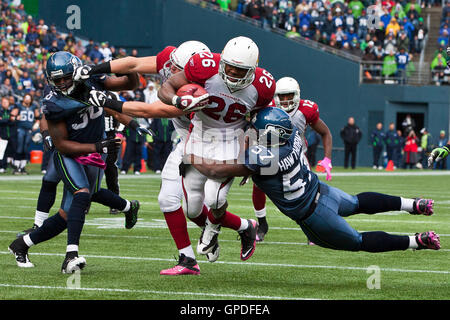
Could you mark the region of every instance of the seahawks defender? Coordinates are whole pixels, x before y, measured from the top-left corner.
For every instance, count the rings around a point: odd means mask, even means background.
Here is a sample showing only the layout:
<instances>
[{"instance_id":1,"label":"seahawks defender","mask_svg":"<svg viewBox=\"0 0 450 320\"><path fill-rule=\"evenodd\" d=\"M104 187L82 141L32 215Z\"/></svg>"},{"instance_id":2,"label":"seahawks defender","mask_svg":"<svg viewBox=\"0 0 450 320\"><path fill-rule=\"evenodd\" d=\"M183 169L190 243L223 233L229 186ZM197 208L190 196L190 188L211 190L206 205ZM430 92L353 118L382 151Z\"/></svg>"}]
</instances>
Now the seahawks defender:
<instances>
[{"instance_id":1,"label":"seahawks defender","mask_svg":"<svg viewBox=\"0 0 450 320\"><path fill-rule=\"evenodd\" d=\"M426 199L411 199L371 192L365 192L355 195L350 195L341 190L320 182L316 174L309 170L298 130L293 127L288 114L279 108L268 107L258 112L251 121L258 134L258 145L246 149L245 164L204 163L203 159L190 155L190 163L205 175L215 178L252 175L253 182L266 193L281 212L296 222L311 241L322 247L338 250L378 252L412 249L440 249L439 236L433 231L418 233L414 236L388 234L381 231L359 232L352 228L343 218L358 213L374 214L379 212L403 210L415 214L431 215L433 211L433 201Z\"/></svg>"},{"instance_id":2,"label":"seahawks defender","mask_svg":"<svg viewBox=\"0 0 450 320\"><path fill-rule=\"evenodd\" d=\"M46 87L42 108L48 123L49 132L55 148L53 159L55 167L64 184L64 194L60 210L57 214L45 220L41 227L24 236L17 239L10 244L9 249L15 256L18 267L34 267L28 258L28 250L31 246L50 239L56 236L67 228L68 234L66 255L62 267L62 273L71 273L84 267L87 261L78 255L79 240L84 223L84 215L89 206L91 201L115 208L125 213L125 225L128 230L136 224L139 207L139 202L135 200L131 202L120 197L108 190L100 188L106 155L115 152L120 146L120 139L105 139L104 121L104 109L89 105L86 101L89 97L89 91L93 89L100 90L126 90L133 89L138 83L137 74L132 74L121 78L101 76L89 79L83 82L74 82L72 78L74 69L81 65L81 61L75 56L67 52L61 51L51 55L47 62L46 73L50 88ZM126 122L126 118L115 114L119 121Z\"/></svg>"},{"instance_id":3,"label":"seahawks defender","mask_svg":"<svg viewBox=\"0 0 450 320\"><path fill-rule=\"evenodd\" d=\"M450 141L449 139L446 146L436 148L432 150L428 159L428 166L431 168L434 162L442 161L443 160L447 157L450 152Z\"/></svg>"}]
</instances>

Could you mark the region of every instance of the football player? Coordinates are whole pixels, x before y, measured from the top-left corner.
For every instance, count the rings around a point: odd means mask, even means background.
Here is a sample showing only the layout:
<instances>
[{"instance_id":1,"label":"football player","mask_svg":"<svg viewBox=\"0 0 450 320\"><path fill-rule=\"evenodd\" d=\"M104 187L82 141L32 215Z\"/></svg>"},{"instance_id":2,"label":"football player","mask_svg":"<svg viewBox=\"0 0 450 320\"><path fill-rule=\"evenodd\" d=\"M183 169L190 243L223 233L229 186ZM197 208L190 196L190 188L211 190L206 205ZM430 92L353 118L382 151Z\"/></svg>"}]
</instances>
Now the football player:
<instances>
[{"instance_id":1,"label":"football player","mask_svg":"<svg viewBox=\"0 0 450 320\"><path fill-rule=\"evenodd\" d=\"M245 118L246 114L267 106L272 101L276 85L274 78L268 71L258 67L259 50L255 42L248 38L241 36L230 40L225 46L221 54L209 53L200 53L192 57L186 65L183 72L173 75L162 86L158 92L159 97L164 104L180 105L183 98L176 95L177 90L184 85L190 83L196 83L204 87L209 95L208 105L199 111L194 113L191 129L185 147L185 153L192 153L204 158L222 161L233 160L239 158L241 139L243 132L247 123ZM255 220L242 219L226 210L228 205L226 198L233 181L232 177L211 180L192 166L186 166L183 174L182 181L184 196L183 209L190 218L200 216L204 202L210 208L206 223L197 245L197 253L205 255L210 253L216 245L221 226L233 229L239 233L241 240L241 253L240 258L245 261L251 257L255 249L257 224Z\"/></svg>"},{"instance_id":2,"label":"football player","mask_svg":"<svg viewBox=\"0 0 450 320\"><path fill-rule=\"evenodd\" d=\"M434 163L443 160L447 157L450 152L450 140L449 140L446 146L441 147L433 149L428 159L428 166L431 168L433 164Z\"/></svg>"},{"instance_id":3,"label":"football player","mask_svg":"<svg viewBox=\"0 0 450 320\"><path fill-rule=\"evenodd\" d=\"M418 233L414 236L389 234L381 231L359 232L354 229L343 218L359 213L372 214L388 211L406 211L412 214L429 215L433 214L433 200L419 198L411 199L372 192L365 192L354 195L350 195L341 190L320 182L316 174L310 171L303 149L302 137L292 123L289 114L278 108L269 107L261 110L252 118L252 126L257 131L258 143L245 151L245 164L233 163L212 163L191 154L188 159L197 170L210 177L216 179L251 175L254 183L268 196L281 212L296 222L301 228L308 238L321 247L338 250L377 252L412 249L440 249L440 236L433 231Z\"/></svg>"},{"instance_id":4,"label":"football player","mask_svg":"<svg viewBox=\"0 0 450 320\"><path fill-rule=\"evenodd\" d=\"M290 115L292 124L297 128L299 133L302 137L305 147L305 153L307 144L305 137L306 126L308 125L321 136L324 149L324 158L319 163L326 171L326 180L328 181L332 179L331 172L332 166L331 162L332 146L332 136L330 131L326 124L319 116L319 109L316 103L310 100L301 99L300 92L300 87L298 83L294 78L288 77L283 77L277 81L273 104L277 107L285 111ZM252 200L256 216L259 224L257 234L257 241L263 241L266 233L268 232L268 224L266 218L266 207L265 209L266 198L265 194L255 185L253 187Z\"/></svg>"},{"instance_id":5,"label":"football player","mask_svg":"<svg viewBox=\"0 0 450 320\"><path fill-rule=\"evenodd\" d=\"M9 250L14 254L19 267L34 267L28 258L28 250L31 246L50 239L56 236L67 228L68 234L66 255L61 268L62 273L72 273L83 268L86 263L85 258L78 255L79 240L84 223L84 217L91 200L124 212L125 216L125 225L128 230L136 224L139 207L139 202L135 200L131 202L120 197L108 190L100 188L107 153L115 152L120 147L120 139L105 139L105 129L104 110L87 104L90 90L129 90L136 87L138 79L136 74L131 74L125 77L111 77L101 76L80 82L73 81L73 73L75 68L81 65L79 58L68 52L61 51L53 54L47 59L46 74L50 87L45 88L42 108L48 123L49 132L56 150L53 157L55 167L64 184L64 194L61 207L57 214L45 220L41 227L24 236L17 239L10 244ZM115 114L118 120L129 125L129 119L119 114Z\"/></svg>"},{"instance_id":6,"label":"football player","mask_svg":"<svg viewBox=\"0 0 450 320\"><path fill-rule=\"evenodd\" d=\"M17 107L11 113L12 116L16 116L17 132L17 146L14 161L14 174L27 174L25 167L27 163L26 157L26 153L31 142L32 134L32 130L37 129L39 125L40 113L38 107L32 103L32 98L30 94L26 94L23 98L22 102L17 104Z\"/></svg>"},{"instance_id":7,"label":"football player","mask_svg":"<svg viewBox=\"0 0 450 320\"><path fill-rule=\"evenodd\" d=\"M160 208L163 213L170 232L179 252L179 260L177 265L172 268L161 270L160 275L179 275L183 274L198 275L200 271L190 242L185 215L181 206L183 195L179 170L182 158L184 144L189 130L191 111L195 110L195 103L182 111L178 108L170 105L166 105L159 101L149 104L131 101L123 103L108 99L101 93L97 96L93 92L92 103L134 116L148 118L171 118L177 133L181 137L181 141L169 156L161 173L161 187L158 199ZM182 71L190 58L194 55L201 52L210 52L209 48L200 41L186 41L177 47L169 46L155 56L138 58L130 57L115 60L93 67L85 67L77 69L75 78L86 78L104 71L125 74L132 72L147 73L158 73L164 82L171 76ZM204 205L199 216L189 218L200 227L204 227L208 209ZM217 260L220 250L218 245L207 255L208 261L213 262ZM197 103L208 97L196 99Z\"/></svg>"}]
</instances>

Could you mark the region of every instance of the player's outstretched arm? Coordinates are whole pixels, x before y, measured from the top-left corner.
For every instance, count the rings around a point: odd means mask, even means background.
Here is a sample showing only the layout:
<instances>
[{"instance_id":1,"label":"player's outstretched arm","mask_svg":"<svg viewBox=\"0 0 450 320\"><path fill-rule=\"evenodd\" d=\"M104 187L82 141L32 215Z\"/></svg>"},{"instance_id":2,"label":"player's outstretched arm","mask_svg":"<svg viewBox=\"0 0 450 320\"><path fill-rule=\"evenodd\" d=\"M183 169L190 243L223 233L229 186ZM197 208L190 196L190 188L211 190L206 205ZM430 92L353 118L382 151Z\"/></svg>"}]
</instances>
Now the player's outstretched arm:
<instances>
[{"instance_id":1,"label":"player's outstretched arm","mask_svg":"<svg viewBox=\"0 0 450 320\"><path fill-rule=\"evenodd\" d=\"M90 93L89 103L94 106L101 107L120 113L126 114L130 116L146 118L172 118L180 116L189 112L185 112L173 106L164 104L160 101L156 101L150 104L136 101L128 101L124 102L108 98L105 92L93 90Z\"/></svg>"},{"instance_id":2,"label":"player's outstretched arm","mask_svg":"<svg viewBox=\"0 0 450 320\"><path fill-rule=\"evenodd\" d=\"M254 173L244 165L236 163L227 163L223 161L213 160L209 159L205 159L194 155L187 155L185 161L188 162L204 175L210 178L215 179L219 179L231 177L242 176L248 176Z\"/></svg>"},{"instance_id":3,"label":"player's outstretched arm","mask_svg":"<svg viewBox=\"0 0 450 320\"><path fill-rule=\"evenodd\" d=\"M154 133L150 130L145 127L140 125L136 120L129 116L128 115L119 113L115 111L108 109L104 109L107 114L112 116L118 121L127 127L129 127L135 130L140 136L149 135L154 136Z\"/></svg>"},{"instance_id":4,"label":"player's outstretched arm","mask_svg":"<svg viewBox=\"0 0 450 320\"><path fill-rule=\"evenodd\" d=\"M127 57L102 63L97 65L91 66L87 65L79 67L75 69L73 78L75 81L79 81L88 79L91 75L100 74L108 74L112 73L121 74L140 73L144 73L157 74L157 67L156 56L150 56L148 57L143 57L139 58L133 57Z\"/></svg>"}]
</instances>

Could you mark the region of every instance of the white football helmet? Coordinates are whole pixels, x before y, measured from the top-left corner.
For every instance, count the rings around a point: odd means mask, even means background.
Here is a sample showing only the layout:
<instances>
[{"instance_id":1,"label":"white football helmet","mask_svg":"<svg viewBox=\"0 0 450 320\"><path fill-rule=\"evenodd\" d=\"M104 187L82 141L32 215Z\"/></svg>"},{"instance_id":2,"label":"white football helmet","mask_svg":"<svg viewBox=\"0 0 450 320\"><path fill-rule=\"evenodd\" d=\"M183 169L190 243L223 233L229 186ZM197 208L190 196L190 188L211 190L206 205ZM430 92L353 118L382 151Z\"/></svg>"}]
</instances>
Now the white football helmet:
<instances>
[{"instance_id":1,"label":"white football helmet","mask_svg":"<svg viewBox=\"0 0 450 320\"><path fill-rule=\"evenodd\" d=\"M254 79L255 70L258 65L259 55L259 49L255 42L249 38L241 36L232 39L226 44L222 52L219 68L219 74L225 82L230 91L237 91L243 89L252 83ZM225 64L248 70L246 74L243 78L238 78L230 76L225 73Z\"/></svg>"},{"instance_id":2,"label":"white football helmet","mask_svg":"<svg viewBox=\"0 0 450 320\"><path fill-rule=\"evenodd\" d=\"M300 101L300 87L298 83L294 78L290 77L283 77L276 82L276 90L274 96L274 101L276 106L289 113L294 110L298 109ZM293 99L288 101L284 100L283 103L280 101L279 94L290 94L294 93Z\"/></svg>"},{"instance_id":3,"label":"white football helmet","mask_svg":"<svg viewBox=\"0 0 450 320\"><path fill-rule=\"evenodd\" d=\"M204 43L197 41L186 41L177 48L171 52L170 57L170 61L172 65L176 67L180 70L183 70L185 66L191 57L196 54L200 52L210 52L210 50Z\"/></svg>"}]
</instances>

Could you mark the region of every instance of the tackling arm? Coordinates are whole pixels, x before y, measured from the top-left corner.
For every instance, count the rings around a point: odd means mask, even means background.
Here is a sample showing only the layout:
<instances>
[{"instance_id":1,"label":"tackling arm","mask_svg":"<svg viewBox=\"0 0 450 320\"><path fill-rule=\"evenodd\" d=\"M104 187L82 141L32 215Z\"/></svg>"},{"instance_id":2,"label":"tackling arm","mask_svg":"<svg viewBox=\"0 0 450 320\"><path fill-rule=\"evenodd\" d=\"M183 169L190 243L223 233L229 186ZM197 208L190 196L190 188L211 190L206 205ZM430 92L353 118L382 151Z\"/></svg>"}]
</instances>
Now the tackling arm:
<instances>
[{"instance_id":1,"label":"tackling arm","mask_svg":"<svg viewBox=\"0 0 450 320\"><path fill-rule=\"evenodd\" d=\"M179 72L174 75L164 82L161 87L158 91L158 98L164 103L170 105L175 105L174 97L177 97L176 93L179 88L186 84L190 83L185 76L184 72Z\"/></svg>"},{"instance_id":2,"label":"tackling arm","mask_svg":"<svg viewBox=\"0 0 450 320\"><path fill-rule=\"evenodd\" d=\"M244 165L235 163L226 163L222 161L218 161L210 160L199 157L192 155L187 155L190 156L191 164L200 172L204 175L210 178L215 179L219 179L238 176L248 176L254 173Z\"/></svg>"},{"instance_id":3,"label":"tackling arm","mask_svg":"<svg viewBox=\"0 0 450 320\"><path fill-rule=\"evenodd\" d=\"M139 77L137 73L129 73L124 76L118 77L114 77L108 76L104 82L104 86L106 90L116 91L127 90L132 90L136 89L139 85Z\"/></svg>"}]
</instances>

